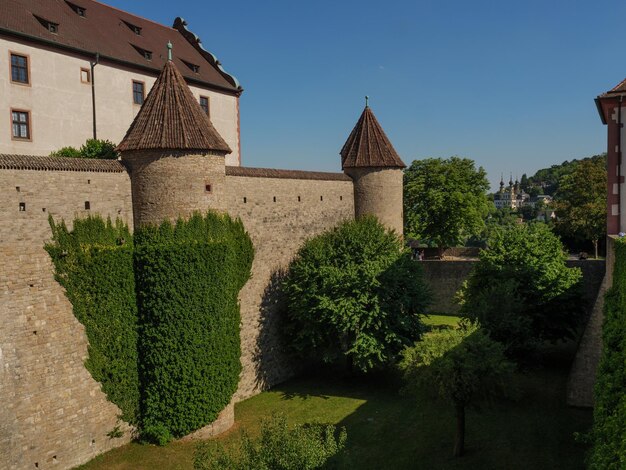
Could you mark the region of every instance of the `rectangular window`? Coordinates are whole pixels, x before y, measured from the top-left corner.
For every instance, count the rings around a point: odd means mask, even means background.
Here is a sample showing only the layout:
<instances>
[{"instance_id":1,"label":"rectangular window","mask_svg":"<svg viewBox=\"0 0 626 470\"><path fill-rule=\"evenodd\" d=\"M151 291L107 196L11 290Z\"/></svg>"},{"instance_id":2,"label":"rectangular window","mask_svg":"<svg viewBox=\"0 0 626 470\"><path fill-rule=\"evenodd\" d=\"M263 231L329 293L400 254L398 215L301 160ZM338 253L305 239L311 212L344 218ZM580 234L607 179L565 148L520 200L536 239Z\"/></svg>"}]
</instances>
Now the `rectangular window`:
<instances>
[{"instance_id":1,"label":"rectangular window","mask_svg":"<svg viewBox=\"0 0 626 470\"><path fill-rule=\"evenodd\" d=\"M31 140L30 117L30 112L26 111L16 110L11 110L12 120L12 135L13 139L24 140Z\"/></svg>"},{"instance_id":2,"label":"rectangular window","mask_svg":"<svg viewBox=\"0 0 626 470\"><path fill-rule=\"evenodd\" d=\"M14 83L29 84L29 77L28 56L11 53L11 81Z\"/></svg>"},{"instance_id":3,"label":"rectangular window","mask_svg":"<svg viewBox=\"0 0 626 470\"><path fill-rule=\"evenodd\" d=\"M142 105L144 101L145 96L144 91L144 83L142 82L137 81L133 81L133 101L135 104Z\"/></svg>"},{"instance_id":4,"label":"rectangular window","mask_svg":"<svg viewBox=\"0 0 626 470\"><path fill-rule=\"evenodd\" d=\"M200 96L199 101L201 107L204 111L207 116L210 116L209 99L208 97L204 96Z\"/></svg>"},{"instance_id":5,"label":"rectangular window","mask_svg":"<svg viewBox=\"0 0 626 470\"><path fill-rule=\"evenodd\" d=\"M81 82L84 83L88 84L91 83L91 74L89 69L85 68L81 68L80 71Z\"/></svg>"}]
</instances>

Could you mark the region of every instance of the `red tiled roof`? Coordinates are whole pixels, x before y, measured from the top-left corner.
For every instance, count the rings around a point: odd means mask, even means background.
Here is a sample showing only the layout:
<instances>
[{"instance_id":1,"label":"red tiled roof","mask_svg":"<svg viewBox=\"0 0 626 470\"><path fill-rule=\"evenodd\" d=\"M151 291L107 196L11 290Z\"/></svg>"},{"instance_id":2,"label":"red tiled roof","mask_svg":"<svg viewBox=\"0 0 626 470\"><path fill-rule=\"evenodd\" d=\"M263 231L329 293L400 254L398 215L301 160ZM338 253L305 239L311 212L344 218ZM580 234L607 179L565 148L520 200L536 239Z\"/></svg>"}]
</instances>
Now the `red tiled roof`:
<instances>
[{"instance_id":1,"label":"red tiled roof","mask_svg":"<svg viewBox=\"0 0 626 470\"><path fill-rule=\"evenodd\" d=\"M370 108L366 106L356 125L349 136L340 153L342 160L342 168L365 167L391 167L404 168L406 166L396 152Z\"/></svg>"},{"instance_id":2,"label":"red tiled roof","mask_svg":"<svg viewBox=\"0 0 626 470\"><path fill-rule=\"evenodd\" d=\"M231 149L213 126L195 98L174 63L168 61L153 86L144 103L117 149L121 151L152 149L214 151L226 153L232 153Z\"/></svg>"},{"instance_id":3,"label":"red tiled roof","mask_svg":"<svg viewBox=\"0 0 626 470\"><path fill-rule=\"evenodd\" d=\"M42 156L18 155L12 155L0 154L0 169L30 170L49 171L73 171L96 172L115 172L120 173L126 171L123 165L117 160L91 159Z\"/></svg>"},{"instance_id":4,"label":"red tiled roof","mask_svg":"<svg viewBox=\"0 0 626 470\"><path fill-rule=\"evenodd\" d=\"M622 94L626 94L626 79L622 81L610 90L600 95L599 94L599 98L614 96Z\"/></svg>"},{"instance_id":5,"label":"red tiled roof","mask_svg":"<svg viewBox=\"0 0 626 470\"><path fill-rule=\"evenodd\" d=\"M108 60L138 67L156 74L161 70L167 60L167 41L173 44L174 60L187 79L228 92L241 93L241 88L236 79L224 71L215 57L202 49L198 38L186 29L186 23L180 18L176 19L176 29L156 23L92 0L0 0L0 33L15 35L88 55L93 58L97 52L103 61ZM37 18L58 24L58 34L51 33ZM84 18L78 15L71 5L86 9ZM152 52L152 60L147 60L141 53L142 49ZM130 29L129 24L141 28L141 34L137 35ZM200 66L198 72L193 72L186 63Z\"/></svg>"},{"instance_id":6,"label":"red tiled roof","mask_svg":"<svg viewBox=\"0 0 626 470\"><path fill-rule=\"evenodd\" d=\"M226 166L225 171L227 176L251 177L268 178L294 179L313 180L344 181L352 181L351 178L343 173L321 172L294 170L289 170L262 168L255 168L235 166Z\"/></svg>"}]
</instances>

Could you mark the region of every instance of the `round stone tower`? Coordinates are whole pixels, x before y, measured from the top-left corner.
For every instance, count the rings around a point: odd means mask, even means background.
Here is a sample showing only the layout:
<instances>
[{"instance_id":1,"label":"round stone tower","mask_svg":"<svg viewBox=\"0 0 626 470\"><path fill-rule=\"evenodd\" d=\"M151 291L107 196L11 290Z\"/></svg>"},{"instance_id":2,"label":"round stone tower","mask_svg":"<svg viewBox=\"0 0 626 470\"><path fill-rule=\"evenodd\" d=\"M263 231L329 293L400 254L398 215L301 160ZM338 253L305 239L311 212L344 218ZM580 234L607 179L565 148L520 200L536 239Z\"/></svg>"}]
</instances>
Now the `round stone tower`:
<instances>
[{"instance_id":1,"label":"round stone tower","mask_svg":"<svg viewBox=\"0 0 626 470\"><path fill-rule=\"evenodd\" d=\"M367 215L374 215L386 226L396 231L399 235L403 235L403 170L406 166L396 152L370 108L366 105L365 109L340 152L342 160L342 170L353 179L354 189L355 218Z\"/></svg>"},{"instance_id":2,"label":"round stone tower","mask_svg":"<svg viewBox=\"0 0 626 470\"><path fill-rule=\"evenodd\" d=\"M209 209L223 209L223 199L225 179L225 155L232 152L228 145L215 129L195 98L173 62L169 59L118 148L122 156L122 161L129 170L131 181L134 221L134 227L149 224L158 224L164 220L174 220L187 217L196 211L205 212Z\"/></svg>"}]
</instances>

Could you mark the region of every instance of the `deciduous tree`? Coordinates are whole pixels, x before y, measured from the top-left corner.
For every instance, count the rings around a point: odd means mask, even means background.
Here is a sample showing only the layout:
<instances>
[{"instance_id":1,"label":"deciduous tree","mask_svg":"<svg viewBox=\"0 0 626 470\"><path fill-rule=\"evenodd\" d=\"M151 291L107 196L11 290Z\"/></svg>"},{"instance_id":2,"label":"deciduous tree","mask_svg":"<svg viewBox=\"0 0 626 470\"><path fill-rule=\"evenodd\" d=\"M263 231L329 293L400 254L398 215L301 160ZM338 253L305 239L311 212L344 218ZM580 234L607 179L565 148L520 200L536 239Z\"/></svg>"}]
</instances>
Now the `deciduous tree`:
<instances>
[{"instance_id":1,"label":"deciduous tree","mask_svg":"<svg viewBox=\"0 0 626 470\"><path fill-rule=\"evenodd\" d=\"M432 242L441 249L462 244L470 236L480 234L484 227L486 217L493 203L488 200L486 193L489 188L485 170L480 166L477 170L473 161L466 158L452 157L447 159L435 158L414 161L404 173L405 232L409 237Z\"/></svg>"},{"instance_id":2,"label":"deciduous tree","mask_svg":"<svg viewBox=\"0 0 626 470\"><path fill-rule=\"evenodd\" d=\"M307 241L299 251L291 265L284 286L288 308L287 336L298 355L331 363L343 362L364 371L394 360L404 347L418 339L422 331L421 315L429 303L430 295L424 280L421 265L410 259L409 253L403 250L402 240L393 232L388 231L376 218L368 217L345 223L330 231Z\"/></svg>"},{"instance_id":3,"label":"deciduous tree","mask_svg":"<svg viewBox=\"0 0 626 470\"><path fill-rule=\"evenodd\" d=\"M596 259L598 255L598 240L606 235L606 198L607 176L605 161L598 159L587 159L582 161L577 165L572 173L563 177L560 187L556 195L556 212L557 216L556 227L559 232L569 237L592 241Z\"/></svg>"},{"instance_id":4,"label":"deciduous tree","mask_svg":"<svg viewBox=\"0 0 626 470\"><path fill-rule=\"evenodd\" d=\"M458 457L463 455L465 440L465 409L477 400L504 393L507 380L514 366L505 359L503 346L492 340L476 324L464 323L460 329L439 330L425 334L422 340L404 351L400 367L403 372L406 383L405 392L418 392L423 389L429 390L439 397L454 406L456 421L456 434L453 455Z\"/></svg>"}]
</instances>

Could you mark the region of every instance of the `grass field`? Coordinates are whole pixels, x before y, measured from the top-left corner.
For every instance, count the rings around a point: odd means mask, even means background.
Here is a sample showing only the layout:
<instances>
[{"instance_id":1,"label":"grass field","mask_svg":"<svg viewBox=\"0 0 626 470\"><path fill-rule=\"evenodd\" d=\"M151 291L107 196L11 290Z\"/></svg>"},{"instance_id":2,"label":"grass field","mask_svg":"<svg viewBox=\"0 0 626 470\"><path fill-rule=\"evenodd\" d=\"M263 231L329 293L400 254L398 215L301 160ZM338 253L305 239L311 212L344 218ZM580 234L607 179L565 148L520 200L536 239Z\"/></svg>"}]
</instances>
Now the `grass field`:
<instances>
[{"instance_id":1,"label":"grass field","mask_svg":"<svg viewBox=\"0 0 626 470\"><path fill-rule=\"evenodd\" d=\"M391 373L354 378L323 373L291 381L236 405L236 424L233 430L211 442L235 445L241 428L255 434L262 418L276 412L284 413L291 422L330 422L346 427L349 436L346 450L332 462L332 468L349 469L481 469L563 469L572 470L584 468L585 447L573 441L573 432L586 432L591 424L591 411L567 408L564 403L566 381L572 350L571 346L549 349L537 368L515 375L515 383L521 393L516 401L498 401L479 410L470 410L467 415L467 455L460 459L451 458L454 429L452 410L426 396L415 398L400 395L398 391L401 384L397 376ZM195 443L174 443L162 448L134 443L100 456L82 468L91 470L142 469L191 469ZM432 316L429 322L436 325L455 323L454 317L444 317L439 323Z\"/></svg>"}]
</instances>

